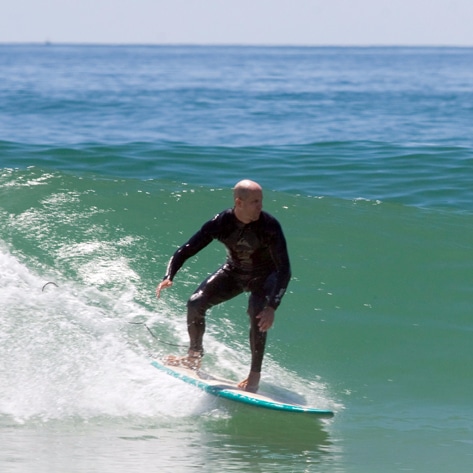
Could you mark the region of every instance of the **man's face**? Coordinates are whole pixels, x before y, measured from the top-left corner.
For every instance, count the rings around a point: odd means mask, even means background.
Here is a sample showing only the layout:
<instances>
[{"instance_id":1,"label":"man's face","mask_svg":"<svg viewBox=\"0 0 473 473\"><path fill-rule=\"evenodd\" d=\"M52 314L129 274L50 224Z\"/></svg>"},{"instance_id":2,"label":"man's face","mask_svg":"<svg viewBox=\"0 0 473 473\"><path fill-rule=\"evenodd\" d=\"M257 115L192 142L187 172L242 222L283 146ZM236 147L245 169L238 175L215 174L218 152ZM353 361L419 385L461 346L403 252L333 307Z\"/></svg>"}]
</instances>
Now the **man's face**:
<instances>
[{"instance_id":1,"label":"man's face","mask_svg":"<svg viewBox=\"0 0 473 473\"><path fill-rule=\"evenodd\" d=\"M253 221L257 221L259 219L263 206L262 204L263 200L262 190L249 191L249 193L245 200L238 199L237 205L239 206L240 214L245 220L245 223L249 223Z\"/></svg>"}]
</instances>

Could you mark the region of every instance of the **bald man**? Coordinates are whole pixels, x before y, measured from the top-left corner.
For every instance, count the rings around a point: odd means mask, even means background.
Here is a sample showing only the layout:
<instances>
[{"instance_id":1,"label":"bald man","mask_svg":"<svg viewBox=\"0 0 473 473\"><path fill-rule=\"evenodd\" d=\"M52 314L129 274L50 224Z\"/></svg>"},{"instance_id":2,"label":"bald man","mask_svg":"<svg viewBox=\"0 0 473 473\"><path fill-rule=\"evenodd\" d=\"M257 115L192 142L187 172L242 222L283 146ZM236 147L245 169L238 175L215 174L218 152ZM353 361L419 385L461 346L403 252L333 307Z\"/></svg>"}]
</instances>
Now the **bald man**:
<instances>
[{"instance_id":1,"label":"bald man","mask_svg":"<svg viewBox=\"0 0 473 473\"><path fill-rule=\"evenodd\" d=\"M199 370L204 352L203 345L206 311L211 307L231 299L244 292L249 292L248 313L250 320L250 331L251 365L248 377L238 384L241 389L252 392L257 392L259 385L267 333L273 324L275 313L285 292L291 276L290 264L285 237L278 220L262 210L263 194L261 186L256 181L244 180L237 183L234 188L234 207L223 211L203 225L201 229L174 253L168 265L166 274L155 291L159 299L162 290L171 286L175 275L187 259L195 255L212 241L217 240L224 244L227 250L227 260L218 270L200 284L187 303L187 320L190 345L187 355L182 357L171 356L166 359L167 364Z\"/></svg>"}]
</instances>

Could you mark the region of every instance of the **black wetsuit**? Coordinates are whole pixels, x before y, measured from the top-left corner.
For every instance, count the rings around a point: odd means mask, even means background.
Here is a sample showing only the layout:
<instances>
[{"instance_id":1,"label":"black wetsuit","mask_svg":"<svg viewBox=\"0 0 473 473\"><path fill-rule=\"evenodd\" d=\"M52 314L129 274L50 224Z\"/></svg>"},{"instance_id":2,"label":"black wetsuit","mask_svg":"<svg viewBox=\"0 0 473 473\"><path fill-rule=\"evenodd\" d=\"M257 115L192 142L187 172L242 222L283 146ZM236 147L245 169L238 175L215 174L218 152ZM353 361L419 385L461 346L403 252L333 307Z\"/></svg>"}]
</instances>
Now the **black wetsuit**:
<instances>
[{"instance_id":1,"label":"black wetsuit","mask_svg":"<svg viewBox=\"0 0 473 473\"><path fill-rule=\"evenodd\" d=\"M260 372L266 343L266 332L259 331L257 315L267 306L277 309L289 283L291 272L285 237L278 221L268 213L262 211L258 220L247 224L242 223L236 217L232 208L220 213L204 224L200 230L185 244L178 249L170 260L165 278L172 280L187 259L193 256L215 239L223 243L227 249L227 260L219 269L205 280L201 284L190 298L187 304L188 309L187 320L190 339L190 350L203 354L202 340L205 330L205 313L210 307L228 300L244 292L250 292L248 311L250 318L250 344L252 355L251 371Z\"/></svg>"}]
</instances>

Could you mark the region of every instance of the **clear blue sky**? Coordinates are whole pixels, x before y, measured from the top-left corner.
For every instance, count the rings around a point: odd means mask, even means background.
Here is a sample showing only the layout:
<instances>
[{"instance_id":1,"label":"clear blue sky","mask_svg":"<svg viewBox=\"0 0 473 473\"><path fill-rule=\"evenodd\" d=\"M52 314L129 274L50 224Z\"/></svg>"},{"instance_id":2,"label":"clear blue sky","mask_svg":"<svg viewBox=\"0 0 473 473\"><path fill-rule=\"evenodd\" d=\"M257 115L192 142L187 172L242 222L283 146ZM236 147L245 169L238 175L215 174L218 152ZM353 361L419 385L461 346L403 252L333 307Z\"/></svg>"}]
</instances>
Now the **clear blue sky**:
<instances>
[{"instance_id":1,"label":"clear blue sky","mask_svg":"<svg viewBox=\"0 0 473 473\"><path fill-rule=\"evenodd\" d=\"M448 45L473 46L473 0L0 0L0 42L104 43L133 44L244 44L295 45Z\"/></svg>"}]
</instances>

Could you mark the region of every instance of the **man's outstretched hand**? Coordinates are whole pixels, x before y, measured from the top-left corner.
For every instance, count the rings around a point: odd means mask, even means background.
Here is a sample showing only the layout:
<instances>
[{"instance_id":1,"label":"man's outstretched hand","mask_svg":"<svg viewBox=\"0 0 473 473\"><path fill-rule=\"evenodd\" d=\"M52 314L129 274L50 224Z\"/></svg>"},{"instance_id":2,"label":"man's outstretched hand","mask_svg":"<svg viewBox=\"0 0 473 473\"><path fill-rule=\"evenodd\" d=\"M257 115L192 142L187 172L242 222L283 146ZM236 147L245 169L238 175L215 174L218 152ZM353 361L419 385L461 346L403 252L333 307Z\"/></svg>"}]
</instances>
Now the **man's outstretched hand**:
<instances>
[{"instance_id":1,"label":"man's outstretched hand","mask_svg":"<svg viewBox=\"0 0 473 473\"><path fill-rule=\"evenodd\" d=\"M169 279L165 279L159 283L156 289L156 295L159 300L161 292L161 291L166 288L168 288L172 286L173 282Z\"/></svg>"}]
</instances>

